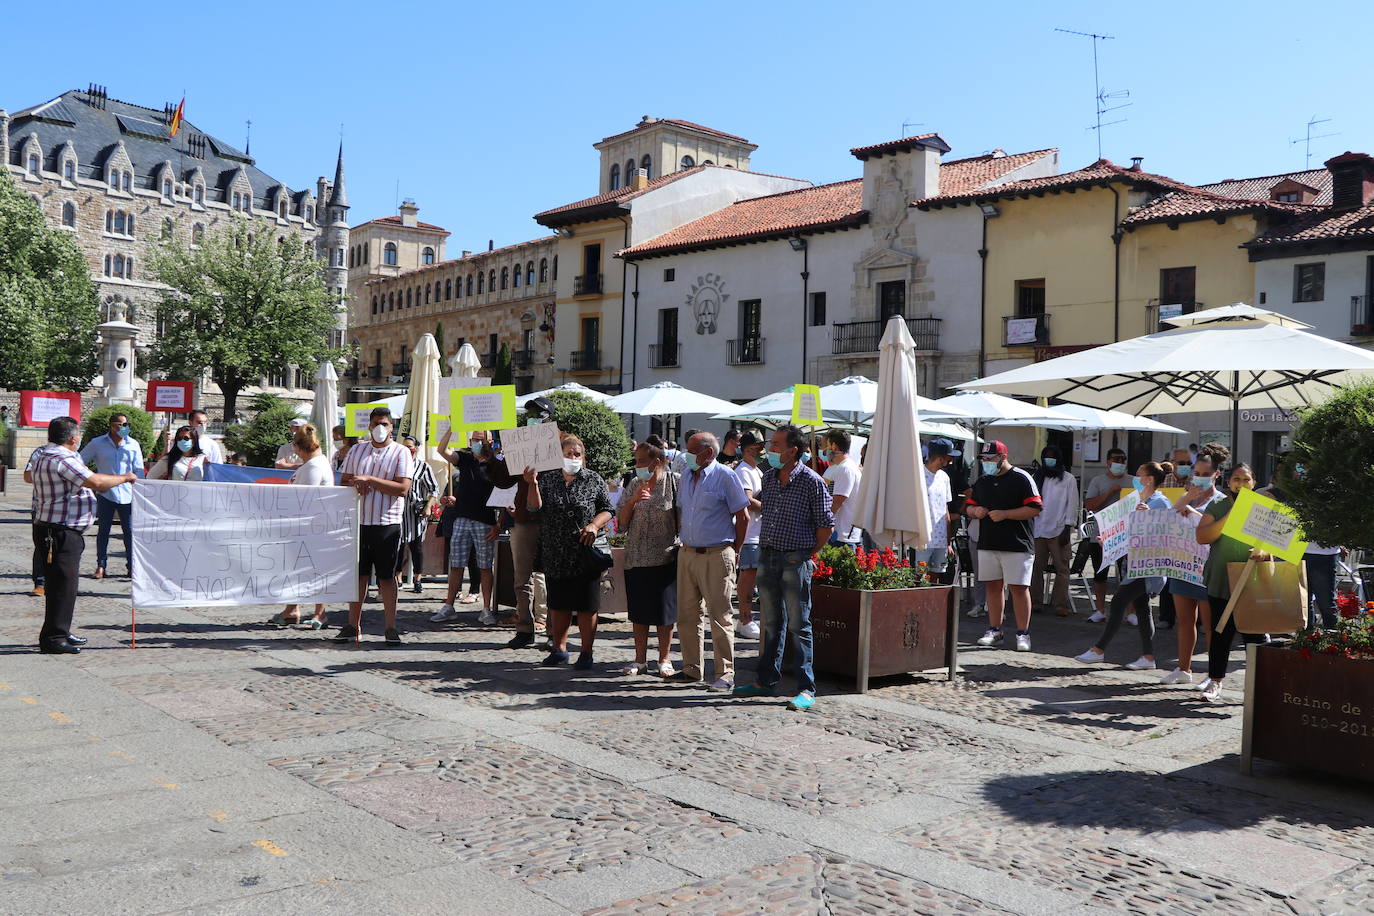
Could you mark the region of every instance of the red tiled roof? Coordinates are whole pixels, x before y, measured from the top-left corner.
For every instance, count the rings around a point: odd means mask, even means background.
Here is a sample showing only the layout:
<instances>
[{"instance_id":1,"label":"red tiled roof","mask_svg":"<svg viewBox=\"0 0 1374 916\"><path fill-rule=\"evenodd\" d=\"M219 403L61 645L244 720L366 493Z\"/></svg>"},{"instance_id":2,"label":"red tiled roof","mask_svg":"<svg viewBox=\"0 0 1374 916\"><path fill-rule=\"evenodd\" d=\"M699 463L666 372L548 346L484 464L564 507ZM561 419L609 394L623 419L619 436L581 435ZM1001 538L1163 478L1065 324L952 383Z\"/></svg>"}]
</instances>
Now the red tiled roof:
<instances>
[{"instance_id":1,"label":"red tiled roof","mask_svg":"<svg viewBox=\"0 0 1374 916\"><path fill-rule=\"evenodd\" d=\"M354 228L357 228L374 223L382 223L391 226L401 226L401 218L398 214L389 216L382 217L367 221ZM445 228L417 220L416 227L402 227L405 228L417 228L430 231L447 232Z\"/></svg>"},{"instance_id":2,"label":"red tiled roof","mask_svg":"<svg viewBox=\"0 0 1374 916\"><path fill-rule=\"evenodd\" d=\"M1217 217L1252 212L1283 214L1306 211L1314 205L1272 202L1268 200L1238 199L1194 191L1177 191L1161 195L1143 206L1133 209L1121 222L1124 227L1130 227L1162 222L1166 223L1208 217Z\"/></svg>"},{"instance_id":3,"label":"red tiled roof","mask_svg":"<svg viewBox=\"0 0 1374 916\"><path fill-rule=\"evenodd\" d=\"M935 131L924 134L867 146L851 148L850 153L861 160L865 160L871 156L880 156L886 153L908 151L916 146L929 146L939 149L943 152L948 152L951 148Z\"/></svg>"},{"instance_id":4,"label":"red tiled roof","mask_svg":"<svg viewBox=\"0 0 1374 916\"><path fill-rule=\"evenodd\" d=\"M785 237L803 231L851 228L865 223L869 215L862 207L862 179L851 180L741 201L626 250L621 255L633 258ZM973 190L1052 152L1042 150L1006 156L986 155L943 163L940 170L941 185L960 191Z\"/></svg>"},{"instance_id":5,"label":"red tiled roof","mask_svg":"<svg viewBox=\"0 0 1374 916\"><path fill-rule=\"evenodd\" d=\"M1225 197L1249 200L1269 200L1271 189L1288 179L1316 190L1317 194L1312 203L1328 205L1331 201L1331 173L1325 168L1239 179L1230 179L1198 186L1199 190Z\"/></svg>"},{"instance_id":6,"label":"red tiled roof","mask_svg":"<svg viewBox=\"0 0 1374 916\"><path fill-rule=\"evenodd\" d=\"M1132 183L1149 185L1163 191L1181 190L1189 192L1194 188L1165 176L1124 168L1106 159L1101 159L1082 169L1058 175L1014 181L979 190L956 193L946 193L916 203L923 209L963 203L968 204L1045 191L1104 185L1114 181L1128 181Z\"/></svg>"},{"instance_id":7,"label":"red tiled roof","mask_svg":"<svg viewBox=\"0 0 1374 916\"><path fill-rule=\"evenodd\" d=\"M1345 240L1374 239L1374 204L1355 210L1334 211L1329 207L1317 208L1309 205L1301 208L1301 213L1290 222L1273 228L1260 235L1243 246L1252 249L1262 249L1298 243Z\"/></svg>"},{"instance_id":8,"label":"red tiled roof","mask_svg":"<svg viewBox=\"0 0 1374 916\"><path fill-rule=\"evenodd\" d=\"M745 138L731 134L693 122L671 118L659 118L650 123L664 123L712 134L727 139L747 144L751 143ZM643 124L642 122L629 130L603 138L602 143L619 138L651 124Z\"/></svg>"}]
</instances>

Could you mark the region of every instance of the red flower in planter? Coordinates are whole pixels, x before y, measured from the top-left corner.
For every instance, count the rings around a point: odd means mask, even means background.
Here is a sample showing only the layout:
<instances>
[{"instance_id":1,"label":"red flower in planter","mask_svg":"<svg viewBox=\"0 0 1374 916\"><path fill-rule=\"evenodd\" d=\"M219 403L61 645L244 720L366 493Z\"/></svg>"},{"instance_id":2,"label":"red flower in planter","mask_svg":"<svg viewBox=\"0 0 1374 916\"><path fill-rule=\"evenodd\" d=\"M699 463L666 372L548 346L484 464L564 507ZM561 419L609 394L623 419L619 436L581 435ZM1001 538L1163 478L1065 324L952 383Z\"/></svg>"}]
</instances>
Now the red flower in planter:
<instances>
[{"instance_id":1,"label":"red flower in planter","mask_svg":"<svg viewBox=\"0 0 1374 916\"><path fill-rule=\"evenodd\" d=\"M1300 650L1300 654L1301 658L1305 659L1309 659L1311 656L1311 650L1305 647Z\"/></svg>"}]
</instances>

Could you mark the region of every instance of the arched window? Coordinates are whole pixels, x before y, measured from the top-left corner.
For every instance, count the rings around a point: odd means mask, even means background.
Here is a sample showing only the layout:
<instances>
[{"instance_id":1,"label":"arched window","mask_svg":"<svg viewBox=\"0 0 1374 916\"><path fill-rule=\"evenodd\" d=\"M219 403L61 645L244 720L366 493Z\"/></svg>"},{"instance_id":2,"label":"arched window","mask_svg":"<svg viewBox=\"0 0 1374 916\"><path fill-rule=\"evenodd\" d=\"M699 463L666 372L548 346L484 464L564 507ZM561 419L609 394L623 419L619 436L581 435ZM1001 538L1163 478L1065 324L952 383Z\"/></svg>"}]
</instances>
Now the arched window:
<instances>
[{"instance_id":1,"label":"arched window","mask_svg":"<svg viewBox=\"0 0 1374 916\"><path fill-rule=\"evenodd\" d=\"M496 272L493 268L489 273L488 280L488 292L495 292L497 287L496 288L497 278Z\"/></svg>"},{"instance_id":2,"label":"arched window","mask_svg":"<svg viewBox=\"0 0 1374 916\"><path fill-rule=\"evenodd\" d=\"M351 269L355 266L355 257L356 249L351 247L348 253L348 268Z\"/></svg>"},{"instance_id":3,"label":"arched window","mask_svg":"<svg viewBox=\"0 0 1374 916\"><path fill-rule=\"evenodd\" d=\"M124 211L116 211L114 215L113 226L112 232L115 234L126 234L126 216Z\"/></svg>"},{"instance_id":4,"label":"arched window","mask_svg":"<svg viewBox=\"0 0 1374 916\"><path fill-rule=\"evenodd\" d=\"M543 283L548 281L548 258L540 258L539 267L538 282Z\"/></svg>"},{"instance_id":5,"label":"arched window","mask_svg":"<svg viewBox=\"0 0 1374 916\"><path fill-rule=\"evenodd\" d=\"M473 275L469 274L466 279L465 290L465 295L469 297L473 295Z\"/></svg>"},{"instance_id":6,"label":"arched window","mask_svg":"<svg viewBox=\"0 0 1374 916\"><path fill-rule=\"evenodd\" d=\"M197 223L193 225L192 236L192 243L198 245L202 243L204 238L204 228L203 224Z\"/></svg>"},{"instance_id":7,"label":"arched window","mask_svg":"<svg viewBox=\"0 0 1374 916\"><path fill-rule=\"evenodd\" d=\"M557 281L558 273L558 257L556 254L553 259L552 272L552 278L555 283Z\"/></svg>"},{"instance_id":8,"label":"arched window","mask_svg":"<svg viewBox=\"0 0 1374 916\"><path fill-rule=\"evenodd\" d=\"M513 267L512 276L512 284L513 288L518 288L521 286L522 274L522 268L518 263Z\"/></svg>"},{"instance_id":9,"label":"arched window","mask_svg":"<svg viewBox=\"0 0 1374 916\"><path fill-rule=\"evenodd\" d=\"M431 265L435 263L435 252L433 248L426 246L422 252L422 264L427 265Z\"/></svg>"},{"instance_id":10,"label":"arched window","mask_svg":"<svg viewBox=\"0 0 1374 916\"><path fill-rule=\"evenodd\" d=\"M119 190L120 178L119 172L113 169L110 169L108 175L108 183L112 190Z\"/></svg>"},{"instance_id":11,"label":"arched window","mask_svg":"<svg viewBox=\"0 0 1374 916\"><path fill-rule=\"evenodd\" d=\"M393 311L395 307L395 295L394 291L387 294L387 311Z\"/></svg>"},{"instance_id":12,"label":"arched window","mask_svg":"<svg viewBox=\"0 0 1374 916\"><path fill-rule=\"evenodd\" d=\"M371 313L375 315L378 313L378 300L376 296L373 296L371 302Z\"/></svg>"},{"instance_id":13,"label":"arched window","mask_svg":"<svg viewBox=\"0 0 1374 916\"><path fill-rule=\"evenodd\" d=\"M74 182L75 178L75 164L74 160L68 159L64 161L63 172L64 179L69 182Z\"/></svg>"},{"instance_id":14,"label":"arched window","mask_svg":"<svg viewBox=\"0 0 1374 916\"><path fill-rule=\"evenodd\" d=\"M477 287L476 292L479 296L483 294L484 290L484 283L485 275L480 272L477 275Z\"/></svg>"},{"instance_id":15,"label":"arched window","mask_svg":"<svg viewBox=\"0 0 1374 916\"><path fill-rule=\"evenodd\" d=\"M429 304L431 300L431 288L427 283L424 287L424 298L425 304ZM417 305L419 300L417 294Z\"/></svg>"},{"instance_id":16,"label":"arched window","mask_svg":"<svg viewBox=\"0 0 1374 916\"><path fill-rule=\"evenodd\" d=\"M610 190L617 190L620 186L620 177L621 173L620 166L618 163L612 165L610 172L609 184Z\"/></svg>"},{"instance_id":17,"label":"arched window","mask_svg":"<svg viewBox=\"0 0 1374 916\"><path fill-rule=\"evenodd\" d=\"M534 261L529 261L526 266L526 286L533 286L535 282Z\"/></svg>"},{"instance_id":18,"label":"arched window","mask_svg":"<svg viewBox=\"0 0 1374 916\"><path fill-rule=\"evenodd\" d=\"M166 199L170 200L173 196L173 184L170 178L164 178L162 185L162 196Z\"/></svg>"},{"instance_id":19,"label":"arched window","mask_svg":"<svg viewBox=\"0 0 1374 916\"><path fill-rule=\"evenodd\" d=\"M126 223L126 234L132 237L135 233L134 215L132 213L128 213Z\"/></svg>"},{"instance_id":20,"label":"arched window","mask_svg":"<svg viewBox=\"0 0 1374 916\"><path fill-rule=\"evenodd\" d=\"M123 255L115 255L114 260L113 277L122 278L125 276L125 259Z\"/></svg>"},{"instance_id":21,"label":"arched window","mask_svg":"<svg viewBox=\"0 0 1374 916\"><path fill-rule=\"evenodd\" d=\"M407 288L405 292L405 307L408 308L412 307L413 301L413 289Z\"/></svg>"},{"instance_id":22,"label":"arched window","mask_svg":"<svg viewBox=\"0 0 1374 916\"><path fill-rule=\"evenodd\" d=\"M712 160L706 159L708 160L703 160L702 165L707 166L715 165Z\"/></svg>"},{"instance_id":23,"label":"arched window","mask_svg":"<svg viewBox=\"0 0 1374 916\"><path fill-rule=\"evenodd\" d=\"M134 279L134 257L129 255L126 259L125 270L125 275L127 279Z\"/></svg>"},{"instance_id":24,"label":"arched window","mask_svg":"<svg viewBox=\"0 0 1374 916\"><path fill-rule=\"evenodd\" d=\"M397 246L392 242L387 242L384 248L384 264L390 266L396 266L398 262L397 255Z\"/></svg>"},{"instance_id":25,"label":"arched window","mask_svg":"<svg viewBox=\"0 0 1374 916\"><path fill-rule=\"evenodd\" d=\"M70 201L63 203L61 219L63 226L75 228L76 212L74 204Z\"/></svg>"},{"instance_id":26,"label":"arched window","mask_svg":"<svg viewBox=\"0 0 1374 916\"><path fill-rule=\"evenodd\" d=\"M647 154L641 158L639 165L640 168L645 170L646 174L646 177L652 179L652 161L650 156Z\"/></svg>"},{"instance_id":27,"label":"arched window","mask_svg":"<svg viewBox=\"0 0 1374 916\"><path fill-rule=\"evenodd\" d=\"M103 274L108 277L111 273L111 255L105 254L103 261ZM108 315L101 316L107 320L108 320Z\"/></svg>"},{"instance_id":28,"label":"arched window","mask_svg":"<svg viewBox=\"0 0 1374 916\"><path fill-rule=\"evenodd\" d=\"M637 168L635 160L633 158L628 160L625 166L624 185L628 187L631 183L631 181Z\"/></svg>"},{"instance_id":29,"label":"arched window","mask_svg":"<svg viewBox=\"0 0 1374 916\"><path fill-rule=\"evenodd\" d=\"M444 281L444 298L446 301L452 299L452 279L450 278Z\"/></svg>"},{"instance_id":30,"label":"arched window","mask_svg":"<svg viewBox=\"0 0 1374 916\"><path fill-rule=\"evenodd\" d=\"M680 169L689 169L695 167L695 162L692 156L688 155L684 155L680 161Z\"/></svg>"},{"instance_id":31,"label":"arched window","mask_svg":"<svg viewBox=\"0 0 1374 916\"><path fill-rule=\"evenodd\" d=\"M504 266L501 270L500 281L500 289L507 289L509 278L509 268Z\"/></svg>"}]
</instances>

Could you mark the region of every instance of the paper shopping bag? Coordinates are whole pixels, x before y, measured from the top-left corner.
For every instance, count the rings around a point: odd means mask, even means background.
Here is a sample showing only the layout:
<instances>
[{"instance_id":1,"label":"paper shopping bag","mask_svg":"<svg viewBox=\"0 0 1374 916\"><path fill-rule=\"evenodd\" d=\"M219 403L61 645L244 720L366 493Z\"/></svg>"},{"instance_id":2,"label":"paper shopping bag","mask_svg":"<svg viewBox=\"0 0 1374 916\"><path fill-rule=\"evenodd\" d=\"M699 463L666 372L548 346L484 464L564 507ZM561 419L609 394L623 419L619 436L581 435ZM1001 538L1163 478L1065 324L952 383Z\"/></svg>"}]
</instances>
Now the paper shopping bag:
<instances>
[{"instance_id":1,"label":"paper shopping bag","mask_svg":"<svg viewBox=\"0 0 1374 916\"><path fill-rule=\"evenodd\" d=\"M1307 619L1308 594L1304 565L1271 560L1265 561L1251 559L1245 563L1228 563L1228 571L1233 597L1228 607L1234 614L1237 631L1248 634L1287 634L1305 628Z\"/></svg>"}]
</instances>

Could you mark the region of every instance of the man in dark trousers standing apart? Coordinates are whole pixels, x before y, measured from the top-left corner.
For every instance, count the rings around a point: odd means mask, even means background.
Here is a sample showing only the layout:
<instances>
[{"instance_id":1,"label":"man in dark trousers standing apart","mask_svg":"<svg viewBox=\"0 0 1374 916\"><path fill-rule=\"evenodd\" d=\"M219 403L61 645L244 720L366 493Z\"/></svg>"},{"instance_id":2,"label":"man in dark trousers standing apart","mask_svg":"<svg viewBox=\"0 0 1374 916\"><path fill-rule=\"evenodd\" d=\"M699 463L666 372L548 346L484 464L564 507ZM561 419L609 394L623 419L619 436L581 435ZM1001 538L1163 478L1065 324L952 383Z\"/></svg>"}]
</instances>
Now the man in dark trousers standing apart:
<instances>
[{"instance_id":1,"label":"man in dark trousers standing apart","mask_svg":"<svg viewBox=\"0 0 1374 916\"><path fill-rule=\"evenodd\" d=\"M58 417L48 423L48 444L36 451L25 473L25 481L32 484L33 538L35 549L44 556L45 618L39 637L39 651L45 654L76 654L87 640L70 634L79 579L80 560L84 549L84 533L96 515L96 494L136 480L134 473L112 475L95 473L87 467L76 450L79 439L79 424L72 417Z\"/></svg>"}]
</instances>

